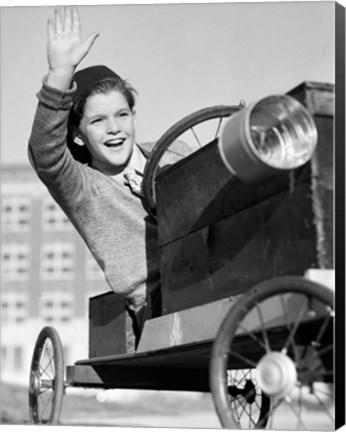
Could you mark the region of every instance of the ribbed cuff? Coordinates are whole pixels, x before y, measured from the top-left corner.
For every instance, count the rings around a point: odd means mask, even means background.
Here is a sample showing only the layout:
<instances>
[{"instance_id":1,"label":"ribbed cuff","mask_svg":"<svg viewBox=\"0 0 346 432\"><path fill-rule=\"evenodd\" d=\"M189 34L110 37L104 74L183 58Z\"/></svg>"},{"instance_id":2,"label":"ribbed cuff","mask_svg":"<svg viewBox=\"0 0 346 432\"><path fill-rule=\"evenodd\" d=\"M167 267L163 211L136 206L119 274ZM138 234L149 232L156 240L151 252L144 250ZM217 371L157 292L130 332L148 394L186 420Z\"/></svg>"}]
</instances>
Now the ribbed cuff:
<instances>
[{"instance_id":1,"label":"ribbed cuff","mask_svg":"<svg viewBox=\"0 0 346 432\"><path fill-rule=\"evenodd\" d=\"M73 103L73 96L76 90L77 86L74 81L72 85L72 88L64 91L57 89L52 87L47 84L47 76L44 76L42 83L42 87L37 94L38 99L44 104L54 109L62 109L69 110Z\"/></svg>"}]
</instances>

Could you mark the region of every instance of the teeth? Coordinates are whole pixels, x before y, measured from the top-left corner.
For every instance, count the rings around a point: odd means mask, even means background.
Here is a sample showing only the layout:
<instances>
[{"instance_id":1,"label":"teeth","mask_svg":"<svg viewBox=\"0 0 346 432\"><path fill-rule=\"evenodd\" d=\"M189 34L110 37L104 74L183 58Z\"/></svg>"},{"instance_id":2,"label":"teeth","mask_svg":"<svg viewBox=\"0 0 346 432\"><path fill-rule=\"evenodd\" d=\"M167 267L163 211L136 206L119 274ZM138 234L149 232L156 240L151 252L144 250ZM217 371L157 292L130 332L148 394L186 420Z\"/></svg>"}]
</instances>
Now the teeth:
<instances>
[{"instance_id":1,"label":"teeth","mask_svg":"<svg viewBox=\"0 0 346 432\"><path fill-rule=\"evenodd\" d=\"M113 146L118 146L120 145L125 141L122 139L119 140L109 141L104 144L108 147Z\"/></svg>"}]
</instances>

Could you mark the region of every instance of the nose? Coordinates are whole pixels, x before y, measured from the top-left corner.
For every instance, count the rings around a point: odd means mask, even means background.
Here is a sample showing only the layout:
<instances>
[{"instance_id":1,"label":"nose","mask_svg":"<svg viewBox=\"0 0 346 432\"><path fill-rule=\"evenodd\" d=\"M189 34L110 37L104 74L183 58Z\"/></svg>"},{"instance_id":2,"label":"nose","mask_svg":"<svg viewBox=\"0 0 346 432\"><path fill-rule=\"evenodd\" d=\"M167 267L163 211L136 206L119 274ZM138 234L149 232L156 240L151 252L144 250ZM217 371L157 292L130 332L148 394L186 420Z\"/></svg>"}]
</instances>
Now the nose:
<instances>
[{"instance_id":1,"label":"nose","mask_svg":"<svg viewBox=\"0 0 346 432\"><path fill-rule=\"evenodd\" d=\"M107 122L107 133L110 133L115 134L120 131L120 129L119 125L117 121L117 119L113 118L109 118Z\"/></svg>"}]
</instances>

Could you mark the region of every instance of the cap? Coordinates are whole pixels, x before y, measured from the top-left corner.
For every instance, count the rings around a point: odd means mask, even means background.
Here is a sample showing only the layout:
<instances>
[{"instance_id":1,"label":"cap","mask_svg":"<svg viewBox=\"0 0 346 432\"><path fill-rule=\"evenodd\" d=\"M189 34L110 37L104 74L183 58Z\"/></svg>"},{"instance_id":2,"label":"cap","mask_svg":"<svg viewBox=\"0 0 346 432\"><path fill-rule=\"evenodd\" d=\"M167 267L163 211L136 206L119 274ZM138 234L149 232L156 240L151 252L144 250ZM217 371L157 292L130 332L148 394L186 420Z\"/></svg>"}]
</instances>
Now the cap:
<instances>
[{"instance_id":1,"label":"cap","mask_svg":"<svg viewBox=\"0 0 346 432\"><path fill-rule=\"evenodd\" d=\"M75 104L79 100L82 95L90 91L93 86L104 80L108 78L112 78L121 79L121 77L107 67L102 65L95 66L89 67L76 72L73 77L73 80L77 83L77 88L73 98Z\"/></svg>"}]
</instances>

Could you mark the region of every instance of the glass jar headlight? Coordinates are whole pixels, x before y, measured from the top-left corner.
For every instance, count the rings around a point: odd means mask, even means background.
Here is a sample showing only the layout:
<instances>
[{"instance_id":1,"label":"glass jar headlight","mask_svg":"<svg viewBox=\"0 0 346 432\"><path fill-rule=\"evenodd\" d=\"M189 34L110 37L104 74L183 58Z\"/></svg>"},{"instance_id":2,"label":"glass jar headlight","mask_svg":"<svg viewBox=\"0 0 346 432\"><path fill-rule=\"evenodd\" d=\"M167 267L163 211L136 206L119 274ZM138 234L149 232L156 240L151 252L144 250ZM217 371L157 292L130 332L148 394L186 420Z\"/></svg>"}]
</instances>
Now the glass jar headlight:
<instances>
[{"instance_id":1,"label":"glass jar headlight","mask_svg":"<svg viewBox=\"0 0 346 432\"><path fill-rule=\"evenodd\" d=\"M307 109L295 99L287 95L280 96L269 96L243 109L230 117L223 129L219 142L219 148L222 159L229 170L234 174L245 181L255 181L267 178L280 171L291 170L303 165L311 158L317 143L317 130L313 118Z\"/></svg>"}]
</instances>

